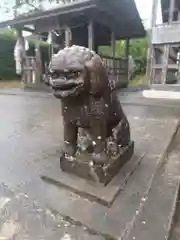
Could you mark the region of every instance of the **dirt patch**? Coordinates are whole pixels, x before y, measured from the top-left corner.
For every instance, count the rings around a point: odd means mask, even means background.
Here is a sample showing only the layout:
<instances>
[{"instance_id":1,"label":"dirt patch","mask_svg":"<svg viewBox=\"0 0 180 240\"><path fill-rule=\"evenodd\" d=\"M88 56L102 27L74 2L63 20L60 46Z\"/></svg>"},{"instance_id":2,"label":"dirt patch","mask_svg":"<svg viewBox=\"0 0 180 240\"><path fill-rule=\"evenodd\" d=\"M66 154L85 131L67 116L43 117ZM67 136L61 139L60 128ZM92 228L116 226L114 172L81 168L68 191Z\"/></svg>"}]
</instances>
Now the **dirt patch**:
<instances>
[{"instance_id":1,"label":"dirt patch","mask_svg":"<svg viewBox=\"0 0 180 240\"><path fill-rule=\"evenodd\" d=\"M11 80L7 81L6 79L6 81L2 80L0 80L0 89L6 89L17 88L21 88L21 84L20 80Z\"/></svg>"}]
</instances>

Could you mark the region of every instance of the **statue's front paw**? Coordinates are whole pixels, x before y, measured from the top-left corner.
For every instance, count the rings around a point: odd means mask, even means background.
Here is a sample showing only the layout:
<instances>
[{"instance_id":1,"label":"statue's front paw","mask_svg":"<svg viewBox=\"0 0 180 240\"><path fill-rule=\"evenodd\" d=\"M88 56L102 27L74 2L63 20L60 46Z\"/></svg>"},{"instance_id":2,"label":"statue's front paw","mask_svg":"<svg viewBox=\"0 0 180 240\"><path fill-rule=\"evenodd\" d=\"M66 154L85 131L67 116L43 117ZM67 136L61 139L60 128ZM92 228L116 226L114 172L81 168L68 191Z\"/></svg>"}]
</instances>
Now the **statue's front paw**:
<instances>
[{"instance_id":1,"label":"statue's front paw","mask_svg":"<svg viewBox=\"0 0 180 240\"><path fill-rule=\"evenodd\" d=\"M79 149L83 152L92 153L93 151L93 147L92 140L87 137L82 137L81 141L79 145Z\"/></svg>"},{"instance_id":2,"label":"statue's front paw","mask_svg":"<svg viewBox=\"0 0 180 240\"><path fill-rule=\"evenodd\" d=\"M70 155L62 149L60 155L60 162L62 160L66 160L70 162L72 162L76 160L76 157L71 155Z\"/></svg>"},{"instance_id":3,"label":"statue's front paw","mask_svg":"<svg viewBox=\"0 0 180 240\"><path fill-rule=\"evenodd\" d=\"M107 155L106 152L102 151L104 152L98 153L93 153L92 157L95 164L103 165L108 163L109 160Z\"/></svg>"},{"instance_id":4,"label":"statue's front paw","mask_svg":"<svg viewBox=\"0 0 180 240\"><path fill-rule=\"evenodd\" d=\"M72 143L65 141L64 143L64 147L63 151L65 155L75 157L77 149L77 146L72 144Z\"/></svg>"},{"instance_id":5,"label":"statue's front paw","mask_svg":"<svg viewBox=\"0 0 180 240\"><path fill-rule=\"evenodd\" d=\"M113 130L113 137L118 145L123 146L127 146L129 144L130 140L130 129L128 121L123 119L123 120L119 122L119 123Z\"/></svg>"},{"instance_id":6,"label":"statue's front paw","mask_svg":"<svg viewBox=\"0 0 180 240\"><path fill-rule=\"evenodd\" d=\"M107 146L107 151L109 156L113 157L119 154L119 147L116 142L112 140L113 141L108 141Z\"/></svg>"}]
</instances>

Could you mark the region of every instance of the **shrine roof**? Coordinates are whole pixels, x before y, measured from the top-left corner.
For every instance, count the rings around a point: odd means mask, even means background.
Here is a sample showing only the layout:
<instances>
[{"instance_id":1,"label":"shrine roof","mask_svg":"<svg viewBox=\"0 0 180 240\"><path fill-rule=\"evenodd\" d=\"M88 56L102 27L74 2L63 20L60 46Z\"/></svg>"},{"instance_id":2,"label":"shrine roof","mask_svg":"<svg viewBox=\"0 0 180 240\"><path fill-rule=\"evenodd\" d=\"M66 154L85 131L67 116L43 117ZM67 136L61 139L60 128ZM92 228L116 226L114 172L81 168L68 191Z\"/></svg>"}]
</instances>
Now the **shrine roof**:
<instances>
[{"instance_id":1,"label":"shrine roof","mask_svg":"<svg viewBox=\"0 0 180 240\"><path fill-rule=\"evenodd\" d=\"M4 28L9 26L26 30L28 30L27 25L34 25L35 31L40 32L40 31L44 32L45 30L49 31L52 27L56 28L66 24L71 27L72 23L76 24L88 21L90 18L97 22L113 30L116 35L116 39L139 38L145 36L145 32L143 24L141 20L137 9L134 0L75 0L73 1L69 1L70 3L58 5L58 7L43 11L39 11L35 12L25 15L20 16L14 19L2 22L0 22L0 28Z\"/></svg>"}]
</instances>

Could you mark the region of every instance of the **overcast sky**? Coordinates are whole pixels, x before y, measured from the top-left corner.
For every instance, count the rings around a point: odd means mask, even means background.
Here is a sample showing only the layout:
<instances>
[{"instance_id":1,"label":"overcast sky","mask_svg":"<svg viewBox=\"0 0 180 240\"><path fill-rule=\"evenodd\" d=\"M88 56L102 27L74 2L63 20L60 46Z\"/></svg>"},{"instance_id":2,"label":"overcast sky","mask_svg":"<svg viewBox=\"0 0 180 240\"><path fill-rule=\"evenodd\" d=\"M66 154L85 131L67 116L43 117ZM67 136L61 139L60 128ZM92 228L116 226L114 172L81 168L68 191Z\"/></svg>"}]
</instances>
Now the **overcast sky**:
<instances>
[{"instance_id":1,"label":"overcast sky","mask_svg":"<svg viewBox=\"0 0 180 240\"><path fill-rule=\"evenodd\" d=\"M135 0L137 7L139 11L140 15L142 19L147 21L150 22L151 18L152 2L152 0Z\"/></svg>"},{"instance_id":2,"label":"overcast sky","mask_svg":"<svg viewBox=\"0 0 180 240\"><path fill-rule=\"evenodd\" d=\"M140 15L142 19L145 23L145 24L148 28L150 25L151 17L152 1L153 0L135 0L137 7L139 11ZM10 14L3 14L1 11L0 14L0 21L6 20L8 18L12 18L12 15ZM11 4L15 1L13 0L8 0L8 3ZM7 3L7 0L0 0L1 2L6 1Z\"/></svg>"}]
</instances>

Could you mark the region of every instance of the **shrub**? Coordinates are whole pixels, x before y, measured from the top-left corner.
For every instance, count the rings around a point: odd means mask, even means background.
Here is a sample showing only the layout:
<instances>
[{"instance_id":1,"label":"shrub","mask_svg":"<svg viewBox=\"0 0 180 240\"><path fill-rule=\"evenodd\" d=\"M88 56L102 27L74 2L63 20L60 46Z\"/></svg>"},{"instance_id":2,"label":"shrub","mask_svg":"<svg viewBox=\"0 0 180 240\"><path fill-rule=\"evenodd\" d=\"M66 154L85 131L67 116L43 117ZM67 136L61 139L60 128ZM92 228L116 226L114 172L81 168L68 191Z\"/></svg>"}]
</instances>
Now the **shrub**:
<instances>
[{"instance_id":1,"label":"shrub","mask_svg":"<svg viewBox=\"0 0 180 240\"><path fill-rule=\"evenodd\" d=\"M11 79L15 78L16 74L15 69L15 65L14 58L13 54L14 48L16 41L15 37L11 31L10 30L8 31L1 31L0 34L0 79Z\"/></svg>"},{"instance_id":2,"label":"shrub","mask_svg":"<svg viewBox=\"0 0 180 240\"><path fill-rule=\"evenodd\" d=\"M147 55L148 43L148 37L141 39L134 39L130 41L130 44L129 55L131 55L136 63L136 72L137 74L141 74L145 73L146 69L146 64L147 60L146 59ZM125 41L116 41L116 56L118 57L122 57L124 56L125 48ZM103 55L111 56L112 52L112 50L110 46L103 46L99 47L99 52Z\"/></svg>"},{"instance_id":3,"label":"shrub","mask_svg":"<svg viewBox=\"0 0 180 240\"><path fill-rule=\"evenodd\" d=\"M16 42L16 36L15 31L14 31L10 29L2 29L4 30L0 30L0 80L10 80L15 79L17 78L15 65L14 56L14 49ZM43 66L44 66L44 63L49 61L49 54L48 56L49 47L47 44L43 44L43 42L40 47L41 54ZM29 50L25 53L29 56L35 56L35 43L31 41L30 43L29 41Z\"/></svg>"}]
</instances>

